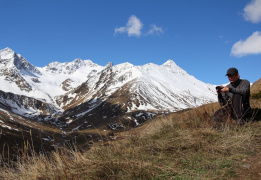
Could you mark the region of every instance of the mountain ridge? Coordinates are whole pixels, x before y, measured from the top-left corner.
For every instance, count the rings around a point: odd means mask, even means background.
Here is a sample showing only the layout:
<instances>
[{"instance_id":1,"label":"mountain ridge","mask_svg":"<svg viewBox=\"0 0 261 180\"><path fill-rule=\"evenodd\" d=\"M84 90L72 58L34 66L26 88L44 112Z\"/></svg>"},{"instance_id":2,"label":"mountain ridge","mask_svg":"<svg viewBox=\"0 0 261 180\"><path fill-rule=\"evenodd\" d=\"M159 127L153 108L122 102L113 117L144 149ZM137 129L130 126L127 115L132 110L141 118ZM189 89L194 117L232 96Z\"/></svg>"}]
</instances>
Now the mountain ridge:
<instances>
[{"instance_id":1,"label":"mountain ridge","mask_svg":"<svg viewBox=\"0 0 261 180\"><path fill-rule=\"evenodd\" d=\"M128 62L116 65L114 65L110 62L105 66L98 65L89 60L76 59L71 62L60 63L55 61L43 67L36 67L29 63L26 59L19 55L9 48L0 50L0 73L0 82L4 85L0 87L1 92L8 92L29 97L50 105L57 113L53 119L54 115L47 116L33 105L30 107L32 111L31 114L19 111L20 115L32 118L32 115L44 115L46 120L51 121L57 121L57 119L64 123L72 122L91 117L95 120L94 115L96 111L104 114L102 111L103 107L107 108L107 115L99 116L106 120L111 121L117 118L121 118L125 113L129 114L133 113L140 114L141 110L144 114L152 113L173 112L184 109L189 108L216 101L215 89L213 85L201 82L181 68L172 60L168 60L161 65L150 63L140 66L136 66ZM0 98L0 102L8 105L7 101ZM15 99L10 99L10 108L14 103ZM115 108L111 112L110 108ZM71 117L66 117L69 113Z\"/></svg>"}]
</instances>

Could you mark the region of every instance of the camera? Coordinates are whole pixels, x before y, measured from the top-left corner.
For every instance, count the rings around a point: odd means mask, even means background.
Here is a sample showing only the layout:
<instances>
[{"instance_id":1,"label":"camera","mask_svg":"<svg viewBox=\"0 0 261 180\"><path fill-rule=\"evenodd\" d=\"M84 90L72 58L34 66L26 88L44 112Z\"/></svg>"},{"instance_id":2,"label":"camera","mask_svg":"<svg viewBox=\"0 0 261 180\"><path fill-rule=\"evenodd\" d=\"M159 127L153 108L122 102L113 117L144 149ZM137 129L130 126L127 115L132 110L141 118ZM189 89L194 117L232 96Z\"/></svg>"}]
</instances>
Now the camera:
<instances>
[{"instance_id":1,"label":"camera","mask_svg":"<svg viewBox=\"0 0 261 180\"><path fill-rule=\"evenodd\" d=\"M224 88L221 86L216 86L216 90L218 91L222 91L220 90Z\"/></svg>"}]
</instances>

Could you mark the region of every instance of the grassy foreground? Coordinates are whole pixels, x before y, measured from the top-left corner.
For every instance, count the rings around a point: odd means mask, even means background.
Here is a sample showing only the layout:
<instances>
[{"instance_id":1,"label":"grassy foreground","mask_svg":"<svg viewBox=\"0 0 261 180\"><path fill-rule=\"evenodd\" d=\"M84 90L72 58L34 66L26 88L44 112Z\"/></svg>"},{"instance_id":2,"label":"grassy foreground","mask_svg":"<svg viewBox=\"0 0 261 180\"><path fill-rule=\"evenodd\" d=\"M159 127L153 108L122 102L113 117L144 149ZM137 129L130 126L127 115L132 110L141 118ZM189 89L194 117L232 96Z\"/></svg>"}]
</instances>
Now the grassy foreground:
<instances>
[{"instance_id":1,"label":"grassy foreground","mask_svg":"<svg viewBox=\"0 0 261 180\"><path fill-rule=\"evenodd\" d=\"M114 137L117 140L103 142L94 144L90 150L78 149L74 144L55 151L48 155L37 155L33 153L31 156L24 155L11 167L7 165L0 168L0 179L20 179L24 180L37 179L41 180L58 179L147 179L230 179L238 177L238 170L242 165L243 160L251 155L255 155L260 150L261 126L261 121L259 109L261 109L261 99L258 97L251 100L251 105L254 109L254 121L243 126L237 126L232 120L222 124L214 124L208 119L219 107L218 103L206 105L187 111L172 114L161 118L150 120L140 127L127 132L116 133Z\"/></svg>"}]
</instances>

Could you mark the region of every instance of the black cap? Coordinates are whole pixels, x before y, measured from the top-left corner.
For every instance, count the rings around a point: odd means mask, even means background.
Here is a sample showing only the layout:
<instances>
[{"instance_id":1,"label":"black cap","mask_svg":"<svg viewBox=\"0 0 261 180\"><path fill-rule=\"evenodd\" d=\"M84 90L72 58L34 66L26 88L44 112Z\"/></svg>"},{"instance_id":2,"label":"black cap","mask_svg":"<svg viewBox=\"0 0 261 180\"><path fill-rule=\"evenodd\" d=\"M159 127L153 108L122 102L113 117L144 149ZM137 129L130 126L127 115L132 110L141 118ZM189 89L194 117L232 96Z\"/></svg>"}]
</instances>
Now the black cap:
<instances>
[{"instance_id":1,"label":"black cap","mask_svg":"<svg viewBox=\"0 0 261 180\"><path fill-rule=\"evenodd\" d=\"M238 70L235 68L229 68L227 71L226 77L227 75L231 75L238 74Z\"/></svg>"}]
</instances>

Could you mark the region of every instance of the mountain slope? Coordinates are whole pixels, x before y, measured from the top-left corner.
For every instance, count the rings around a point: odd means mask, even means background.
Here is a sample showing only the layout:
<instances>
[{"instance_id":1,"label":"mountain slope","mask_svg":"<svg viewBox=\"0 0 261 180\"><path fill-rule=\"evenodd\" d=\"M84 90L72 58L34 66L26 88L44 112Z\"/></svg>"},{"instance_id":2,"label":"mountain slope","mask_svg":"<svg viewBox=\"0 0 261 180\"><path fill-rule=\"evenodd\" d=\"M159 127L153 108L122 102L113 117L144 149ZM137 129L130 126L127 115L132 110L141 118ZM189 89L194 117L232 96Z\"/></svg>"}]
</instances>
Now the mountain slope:
<instances>
[{"instance_id":1,"label":"mountain slope","mask_svg":"<svg viewBox=\"0 0 261 180\"><path fill-rule=\"evenodd\" d=\"M190 75L171 60L161 65L157 65L152 63L140 66L135 66L129 63L124 63L114 66L110 63L103 67L96 64L89 60L85 60L77 59L71 62L61 63L57 62L53 62L43 68L34 66L27 61L21 55L17 55L11 48L6 48L0 51L0 82L4 85L0 87L1 93L0 103L9 108L10 110L28 118L37 119L38 116L43 116L42 120L57 122L67 127L74 123L77 124L74 127L86 122L86 128L100 119L103 119L102 123L111 122L121 118L130 119L139 125L138 118L145 119L159 113L173 112L184 109L198 106L207 103L216 101L215 89L213 85L203 83Z\"/></svg>"},{"instance_id":2,"label":"mountain slope","mask_svg":"<svg viewBox=\"0 0 261 180\"><path fill-rule=\"evenodd\" d=\"M67 102L66 109L80 103L89 101L92 99L100 99L104 101L109 98L112 103L118 104L127 111L142 110L165 111L176 111L181 109L195 107L210 102L216 101L216 97L213 85L203 83L187 73L175 64L173 61L169 60L164 64L160 66L153 64L149 64L142 66L135 66L128 63L117 65L103 71L88 79L87 81L77 88L63 96L57 97L57 101L61 104L63 102ZM126 96L125 101L120 99Z\"/></svg>"}]
</instances>

